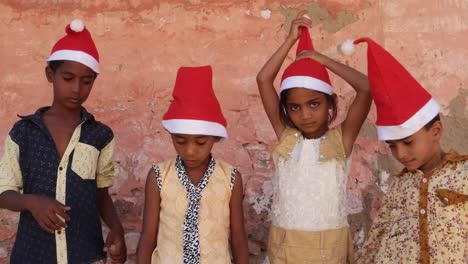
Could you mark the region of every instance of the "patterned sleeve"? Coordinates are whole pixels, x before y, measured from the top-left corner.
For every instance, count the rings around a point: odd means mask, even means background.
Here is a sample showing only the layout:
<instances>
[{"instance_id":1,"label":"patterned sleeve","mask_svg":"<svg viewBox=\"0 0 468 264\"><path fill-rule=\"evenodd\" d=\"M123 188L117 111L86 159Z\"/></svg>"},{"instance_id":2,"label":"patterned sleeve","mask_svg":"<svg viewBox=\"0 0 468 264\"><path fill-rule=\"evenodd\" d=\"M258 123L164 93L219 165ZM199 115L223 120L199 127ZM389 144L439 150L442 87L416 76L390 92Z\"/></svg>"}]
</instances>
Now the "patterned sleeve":
<instances>
[{"instance_id":1,"label":"patterned sleeve","mask_svg":"<svg viewBox=\"0 0 468 264\"><path fill-rule=\"evenodd\" d=\"M231 192L234 186L236 176L238 171L237 168L232 168L230 179L230 186Z\"/></svg>"},{"instance_id":2,"label":"patterned sleeve","mask_svg":"<svg viewBox=\"0 0 468 264\"><path fill-rule=\"evenodd\" d=\"M118 174L118 170L115 166L112 160L114 151L114 139L112 139L100 152L97 165L96 174L97 188L104 188L112 186L113 178Z\"/></svg>"},{"instance_id":3,"label":"patterned sleeve","mask_svg":"<svg viewBox=\"0 0 468 264\"><path fill-rule=\"evenodd\" d=\"M382 240L386 233L390 224L390 218L391 212L389 203L390 199L391 191L389 191L385 196L383 203L376 218L374 219L370 230L368 234L367 239L362 247L358 250L356 258L356 263L363 263L368 264L375 263L375 259L382 242ZM392 190L392 188L389 189Z\"/></svg>"},{"instance_id":4,"label":"patterned sleeve","mask_svg":"<svg viewBox=\"0 0 468 264\"><path fill-rule=\"evenodd\" d=\"M23 182L22 181L22 175L19 163L19 152L20 154L19 145L10 137L12 136L8 135L5 140L4 147L4 152L2 157L0 160L0 194L8 190L19 191L22 189Z\"/></svg>"},{"instance_id":5,"label":"patterned sleeve","mask_svg":"<svg viewBox=\"0 0 468 264\"><path fill-rule=\"evenodd\" d=\"M162 180L160 170L158 165L154 164L153 166L152 164L152 169L154 170L156 177L156 183L159 191L161 191L162 185Z\"/></svg>"}]
</instances>

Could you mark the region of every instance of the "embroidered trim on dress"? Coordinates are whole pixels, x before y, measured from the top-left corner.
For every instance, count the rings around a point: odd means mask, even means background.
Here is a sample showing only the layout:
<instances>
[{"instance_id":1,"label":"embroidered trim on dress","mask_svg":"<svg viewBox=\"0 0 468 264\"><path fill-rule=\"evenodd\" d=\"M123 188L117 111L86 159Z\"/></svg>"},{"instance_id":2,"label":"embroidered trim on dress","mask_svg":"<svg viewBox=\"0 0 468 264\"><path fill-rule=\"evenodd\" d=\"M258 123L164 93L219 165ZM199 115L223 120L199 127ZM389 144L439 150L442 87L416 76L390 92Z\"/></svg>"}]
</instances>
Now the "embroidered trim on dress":
<instances>
[{"instance_id":1,"label":"embroidered trim on dress","mask_svg":"<svg viewBox=\"0 0 468 264\"><path fill-rule=\"evenodd\" d=\"M321 155L319 160L323 162L331 159L335 159L339 161L343 168L346 168L346 164L347 160L342 139L341 125L330 129L321 137L320 136L321 141L320 146L320 153ZM286 127L281 136L279 144L276 147L273 154L273 160L277 165L281 156L285 161L289 159L291 153L302 136L302 132L296 128Z\"/></svg>"},{"instance_id":2,"label":"embroidered trim on dress","mask_svg":"<svg viewBox=\"0 0 468 264\"><path fill-rule=\"evenodd\" d=\"M156 176L156 180L157 186L160 192L162 187L162 182L160 170L158 165L154 164L153 166L152 164L152 168L154 171Z\"/></svg>"},{"instance_id":3,"label":"embroidered trim on dress","mask_svg":"<svg viewBox=\"0 0 468 264\"><path fill-rule=\"evenodd\" d=\"M238 171L237 168L233 168L231 172L230 181L230 188L231 192L234 186L236 176Z\"/></svg>"},{"instance_id":4,"label":"embroidered trim on dress","mask_svg":"<svg viewBox=\"0 0 468 264\"><path fill-rule=\"evenodd\" d=\"M207 170L197 186L193 185L193 184L188 177L181 158L177 156L175 165L177 174L180 181L185 188L187 193L187 198L190 200L184 220L183 234L184 264L200 264L200 244L199 237L198 220L200 205L200 201L202 197L202 192L208 183L208 181L216 165L216 161L211 157Z\"/></svg>"}]
</instances>

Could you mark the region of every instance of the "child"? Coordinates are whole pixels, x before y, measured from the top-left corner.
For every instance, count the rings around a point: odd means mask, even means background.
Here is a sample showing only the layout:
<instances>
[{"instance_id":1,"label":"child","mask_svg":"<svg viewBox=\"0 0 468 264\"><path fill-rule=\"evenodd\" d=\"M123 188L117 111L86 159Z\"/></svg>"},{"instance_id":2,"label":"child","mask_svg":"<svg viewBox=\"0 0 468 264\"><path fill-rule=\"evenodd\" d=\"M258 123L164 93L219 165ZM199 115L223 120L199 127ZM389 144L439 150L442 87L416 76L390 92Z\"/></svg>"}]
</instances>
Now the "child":
<instances>
[{"instance_id":1,"label":"child","mask_svg":"<svg viewBox=\"0 0 468 264\"><path fill-rule=\"evenodd\" d=\"M358 253L358 263L467 263L468 249L467 239L468 235L468 155L461 155L453 150L446 153L441 147L442 126L439 115L440 106L431 96L407 71L393 56L371 39L363 38L354 43L368 42L368 65L369 79L377 110L377 126L379 139L387 143L394 157L405 167L402 172L393 178L378 215L374 221L367 240Z\"/></svg>"},{"instance_id":2,"label":"child","mask_svg":"<svg viewBox=\"0 0 468 264\"><path fill-rule=\"evenodd\" d=\"M352 243L349 236L346 207L347 157L351 155L353 144L368 113L372 100L366 76L313 50L312 43L307 29L312 23L301 11L298 16L292 23L289 35L285 41L264 66L257 76L258 87L266 112L279 140L279 144L274 153L276 172L274 195L272 207L272 226L270 230L268 253L270 263L343 263L352 258ZM345 120L341 125L330 129L329 125L336 117L336 99L325 67L336 73L353 86L357 94ZM285 70L282 78L279 99L273 85L274 80L287 54L298 38L300 39L297 49L297 59Z\"/></svg>"},{"instance_id":3,"label":"child","mask_svg":"<svg viewBox=\"0 0 468 264\"><path fill-rule=\"evenodd\" d=\"M211 154L211 150L214 144L223 138L227 138L226 122L212 88L212 71L210 66L202 67L183 67L179 69L173 94L174 99L163 119L162 125L170 134L175 149L178 154L176 158L154 165L148 174L146 184L143 229L138 248L138 263L164 263L231 263L229 248L229 236L231 240L231 248L235 263L248 264L247 238L244 231L242 201L243 193L241 175L231 165L219 160L215 160Z\"/></svg>"},{"instance_id":4,"label":"child","mask_svg":"<svg viewBox=\"0 0 468 264\"><path fill-rule=\"evenodd\" d=\"M126 251L123 230L108 192L112 179L116 172L112 159L114 145L113 134L110 128L94 119L82 106L89 95L99 71L98 53L90 34L80 20L74 20L66 29L67 34L54 45L45 70L46 78L53 86L53 101L51 106L38 109L34 114L22 117L20 121L16 122L5 141L4 155L0 161L0 208L21 212L16 239L11 255L11 263L86 263L105 262L107 251L114 262L123 263L126 258ZM110 229L105 244L102 236L100 215Z\"/></svg>"}]
</instances>

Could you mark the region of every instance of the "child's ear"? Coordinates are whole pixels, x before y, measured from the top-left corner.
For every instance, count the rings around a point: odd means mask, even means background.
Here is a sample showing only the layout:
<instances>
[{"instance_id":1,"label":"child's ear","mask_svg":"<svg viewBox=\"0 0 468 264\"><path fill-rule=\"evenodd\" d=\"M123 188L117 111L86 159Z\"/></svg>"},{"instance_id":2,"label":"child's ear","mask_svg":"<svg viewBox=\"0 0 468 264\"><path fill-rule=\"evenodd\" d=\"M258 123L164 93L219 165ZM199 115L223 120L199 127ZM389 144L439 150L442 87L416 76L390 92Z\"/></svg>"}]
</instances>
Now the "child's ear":
<instances>
[{"instance_id":1,"label":"child's ear","mask_svg":"<svg viewBox=\"0 0 468 264\"><path fill-rule=\"evenodd\" d=\"M431 134L436 140L440 140L442 136L443 128L443 126L440 120L436 120L431 127L430 132L431 130Z\"/></svg>"},{"instance_id":2,"label":"child's ear","mask_svg":"<svg viewBox=\"0 0 468 264\"><path fill-rule=\"evenodd\" d=\"M45 69L45 74L47 79L49 83L53 83L53 77L54 73L52 69L48 66L46 66Z\"/></svg>"}]
</instances>

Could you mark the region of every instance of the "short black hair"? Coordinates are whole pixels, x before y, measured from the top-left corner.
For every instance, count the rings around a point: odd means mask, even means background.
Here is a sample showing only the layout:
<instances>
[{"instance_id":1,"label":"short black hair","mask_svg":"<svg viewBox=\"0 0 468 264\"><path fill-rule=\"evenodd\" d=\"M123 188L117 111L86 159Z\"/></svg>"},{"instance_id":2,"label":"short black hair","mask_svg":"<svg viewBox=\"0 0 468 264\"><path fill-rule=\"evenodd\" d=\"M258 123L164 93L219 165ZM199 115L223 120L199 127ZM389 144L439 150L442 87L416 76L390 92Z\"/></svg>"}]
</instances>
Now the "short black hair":
<instances>
[{"instance_id":1,"label":"short black hair","mask_svg":"<svg viewBox=\"0 0 468 264\"><path fill-rule=\"evenodd\" d=\"M47 64L50 69L55 73L58 69L65 61L63 60L55 60L53 61L48 61L48 63Z\"/></svg>"},{"instance_id":2,"label":"short black hair","mask_svg":"<svg viewBox=\"0 0 468 264\"><path fill-rule=\"evenodd\" d=\"M65 61L66 60L56 60L52 61L48 61L47 63L48 67L53 71L54 75L55 73L58 69ZM94 75L95 79L96 78L98 74L91 69L93 71Z\"/></svg>"},{"instance_id":3,"label":"short black hair","mask_svg":"<svg viewBox=\"0 0 468 264\"><path fill-rule=\"evenodd\" d=\"M280 120L284 126L295 127L296 127L290 118L287 111L287 97L290 90L291 89L286 89L280 93L279 110L279 112ZM333 112L329 115L329 119L328 124L332 123L336 118L337 116L337 105L336 98L332 95L324 93L323 93L325 96L328 103L331 107Z\"/></svg>"},{"instance_id":4,"label":"short black hair","mask_svg":"<svg viewBox=\"0 0 468 264\"><path fill-rule=\"evenodd\" d=\"M437 114L432 120L427 123L424 127L426 130L429 130L433 125L436 121L440 121L440 114Z\"/></svg>"}]
</instances>

